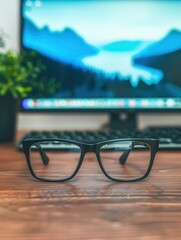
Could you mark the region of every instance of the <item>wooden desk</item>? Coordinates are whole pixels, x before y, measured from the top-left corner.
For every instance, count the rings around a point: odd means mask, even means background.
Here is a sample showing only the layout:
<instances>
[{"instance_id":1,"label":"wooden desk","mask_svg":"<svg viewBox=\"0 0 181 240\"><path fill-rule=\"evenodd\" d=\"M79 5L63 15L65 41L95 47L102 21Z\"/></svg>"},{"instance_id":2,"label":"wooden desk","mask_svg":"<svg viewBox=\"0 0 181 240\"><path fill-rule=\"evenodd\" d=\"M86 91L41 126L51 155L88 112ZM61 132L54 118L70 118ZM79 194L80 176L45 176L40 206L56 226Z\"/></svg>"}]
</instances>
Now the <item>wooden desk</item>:
<instances>
[{"instance_id":1,"label":"wooden desk","mask_svg":"<svg viewBox=\"0 0 181 240\"><path fill-rule=\"evenodd\" d=\"M100 170L94 155L91 154L87 155L84 163L78 175L72 182L66 183L47 183L37 181L30 176L25 160L24 155L16 150L14 146L10 144L0 144L0 239L27 240L33 239L42 240L60 239L69 240L77 239L81 240L92 239L90 240L115 239L137 239L141 240L156 239L181 239L181 152L158 152L151 175L145 181L134 183L115 183L106 179Z\"/></svg>"}]
</instances>

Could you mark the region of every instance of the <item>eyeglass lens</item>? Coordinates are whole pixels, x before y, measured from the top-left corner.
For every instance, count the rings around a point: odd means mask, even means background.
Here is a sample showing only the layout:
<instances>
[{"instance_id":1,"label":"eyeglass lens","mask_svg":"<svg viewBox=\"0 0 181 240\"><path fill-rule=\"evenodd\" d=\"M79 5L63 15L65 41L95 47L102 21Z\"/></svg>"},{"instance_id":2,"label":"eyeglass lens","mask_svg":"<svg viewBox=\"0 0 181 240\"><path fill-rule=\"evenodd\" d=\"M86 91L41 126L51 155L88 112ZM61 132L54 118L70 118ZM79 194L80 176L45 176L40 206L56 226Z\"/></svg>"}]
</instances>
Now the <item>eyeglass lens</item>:
<instances>
[{"instance_id":1,"label":"eyeglass lens","mask_svg":"<svg viewBox=\"0 0 181 240\"><path fill-rule=\"evenodd\" d=\"M72 144L67 144L66 142L54 141L51 141L47 142L40 142L36 143L31 146L30 157L31 166L34 172L38 177L51 180L57 180L69 178L74 172L78 165L81 154L81 150L79 146Z\"/></svg>"},{"instance_id":2,"label":"eyeglass lens","mask_svg":"<svg viewBox=\"0 0 181 240\"><path fill-rule=\"evenodd\" d=\"M150 159L151 153L150 148L147 144L142 142L127 141L121 142L123 141L119 141L117 142L109 143L102 146L100 150L100 157L103 167L105 171L111 178L120 179L129 179L140 178L145 175L148 169L150 163Z\"/></svg>"}]
</instances>

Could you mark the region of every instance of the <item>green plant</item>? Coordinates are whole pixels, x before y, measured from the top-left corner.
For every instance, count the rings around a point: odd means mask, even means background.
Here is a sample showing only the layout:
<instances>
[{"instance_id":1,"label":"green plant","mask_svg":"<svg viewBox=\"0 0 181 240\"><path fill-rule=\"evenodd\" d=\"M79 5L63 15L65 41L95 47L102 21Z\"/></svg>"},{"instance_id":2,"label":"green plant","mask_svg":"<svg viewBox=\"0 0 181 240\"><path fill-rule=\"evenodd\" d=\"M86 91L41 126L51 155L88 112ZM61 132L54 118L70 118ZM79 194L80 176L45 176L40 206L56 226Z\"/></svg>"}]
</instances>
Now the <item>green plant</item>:
<instances>
[{"instance_id":1,"label":"green plant","mask_svg":"<svg viewBox=\"0 0 181 240\"><path fill-rule=\"evenodd\" d=\"M34 97L39 96L39 97L44 96L44 97L49 96L56 92L56 91L60 87L56 79L51 78L47 81L45 64L44 66L40 56L34 51L29 51L18 53L12 51L0 52L0 96L10 96L16 99L27 97L33 95ZM0 48L5 49L5 42L2 33L0 35Z\"/></svg>"}]
</instances>

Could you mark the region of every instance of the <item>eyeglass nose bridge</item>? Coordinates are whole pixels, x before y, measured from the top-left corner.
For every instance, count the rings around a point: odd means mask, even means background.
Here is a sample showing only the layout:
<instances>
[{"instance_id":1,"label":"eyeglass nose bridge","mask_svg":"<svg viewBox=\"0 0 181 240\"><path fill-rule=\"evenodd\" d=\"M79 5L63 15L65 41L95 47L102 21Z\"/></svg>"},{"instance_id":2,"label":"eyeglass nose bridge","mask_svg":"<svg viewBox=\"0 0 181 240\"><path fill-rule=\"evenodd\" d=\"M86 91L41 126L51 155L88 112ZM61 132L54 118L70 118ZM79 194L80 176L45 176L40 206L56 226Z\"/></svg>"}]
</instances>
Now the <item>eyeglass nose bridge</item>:
<instances>
[{"instance_id":1,"label":"eyeglass nose bridge","mask_svg":"<svg viewBox=\"0 0 181 240\"><path fill-rule=\"evenodd\" d=\"M97 145L98 144L85 144L83 145L84 151L84 153L91 152L92 152L96 153Z\"/></svg>"}]
</instances>

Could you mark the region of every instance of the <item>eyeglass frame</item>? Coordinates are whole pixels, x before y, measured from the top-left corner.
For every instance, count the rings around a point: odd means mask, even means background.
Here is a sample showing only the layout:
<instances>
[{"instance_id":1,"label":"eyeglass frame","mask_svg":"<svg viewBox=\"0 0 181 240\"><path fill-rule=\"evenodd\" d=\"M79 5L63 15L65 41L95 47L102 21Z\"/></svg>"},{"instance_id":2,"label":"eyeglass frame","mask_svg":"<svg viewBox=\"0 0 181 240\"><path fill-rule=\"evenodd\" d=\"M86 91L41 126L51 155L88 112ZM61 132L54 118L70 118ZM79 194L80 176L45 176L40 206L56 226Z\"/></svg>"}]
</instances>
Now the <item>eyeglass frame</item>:
<instances>
[{"instance_id":1,"label":"eyeglass frame","mask_svg":"<svg viewBox=\"0 0 181 240\"><path fill-rule=\"evenodd\" d=\"M145 139L137 138L125 138L109 140L99 142L95 143L83 143L78 141L58 138L35 139L34 139L32 137L31 139L27 139L23 140L22 145L23 149L30 172L33 177L39 180L47 182L65 182L70 180L73 179L78 172L83 162L85 154L89 152L91 152L95 153L99 165L104 175L109 179L113 181L120 182L133 182L142 180L146 178L149 174L152 168L154 162L155 156L158 151L159 147L159 140L150 138ZM44 178L37 176L34 170L33 170L30 158L30 154L31 146L39 142L40 143L45 142L49 142L52 141L56 141L73 144L79 147L81 151L78 164L72 175L66 178L62 179L52 179ZM104 163L103 165L101 160L100 153L100 148L106 144L108 144L120 141L118 142L122 142L133 141L139 143L145 143L150 149L150 158L148 168L144 175L142 176L128 179L122 179L114 178L108 175L104 168ZM129 149L125 154L126 159L120 160L120 164L124 165L129 154ZM45 159L44 165L48 165L48 161L47 163ZM40 148L40 153L42 158L43 151L42 153Z\"/></svg>"}]
</instances>

